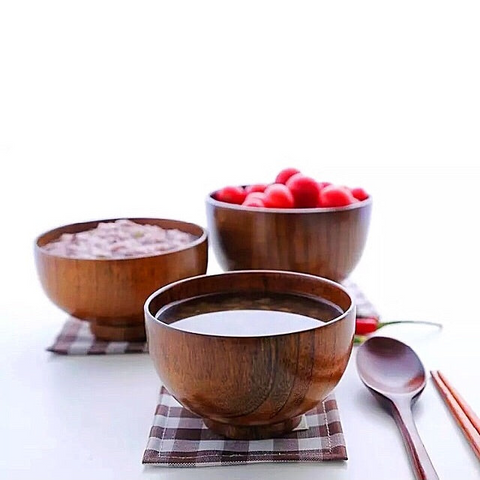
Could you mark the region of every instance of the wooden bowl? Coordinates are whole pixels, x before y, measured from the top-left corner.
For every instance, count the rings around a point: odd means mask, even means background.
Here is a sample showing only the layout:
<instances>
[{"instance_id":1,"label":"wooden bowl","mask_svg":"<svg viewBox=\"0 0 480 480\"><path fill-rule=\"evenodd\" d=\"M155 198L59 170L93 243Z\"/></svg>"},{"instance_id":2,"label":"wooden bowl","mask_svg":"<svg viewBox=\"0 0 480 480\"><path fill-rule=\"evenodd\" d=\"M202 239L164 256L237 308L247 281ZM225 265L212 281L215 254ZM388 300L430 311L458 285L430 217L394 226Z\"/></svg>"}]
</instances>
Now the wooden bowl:
<instances>
[{"instance_id":1,"label":"wooden bowl","mask_svg":"<svg viewBox=\"0 0 480 480\"><path fill-rule=\"evenodd\" d=\"M337 281L342 281L354 270L362 255L367 237L371 213L372 203L371 198L345 207L331 208L289 209L275 209L244 207L215 200L213 191L206 199L209 239L219 263L224 270L264 269L287 270L314 274Z\"/></svg>"},{"instance_id":2,"label":"wooden bowl","mask_svg":"<svg viewBox=\"0 0 480 480\"><path fill-rule=\"evenodd\" d=\"M177 280L205 273L207 268L207 234L203 228L194 224L173 220L145 218L131 219L137 223L156 225L166 229L176 228L199 237L184 248L151 256L123 259L78 259L56 256L46 251L42 247L65 233L76 233L95 228L101 222L110 222L117 219L102 220L68 225L46 232L37 238L35 244L35 258L37 270L44 290L52 302L69 314L80 319L90 321L91 332L98 338L109 341L141 341L146 339L143 315L143 306L146 299L151 293L160 287Z\"/></svg>"},{"instance_id":3,"label":"wooden bowl","mask_svg":"<svg viewBox=\"0 0 480 480\"><path fill-rule=\"evenodd\" d=\"M149 350L159 376L166 387L183 406L202 417L207 426L218 433L231 438L265 438L281 435L297 426L302 414L313 408L331 392L343 375L351 353L355 326L355 307L351 298L343 287L329 280L314 276L289 272L269 271L239 271L210 276L203 275L174 283L163 288L151 295L144 306ZM175 319L169 319L170 325L164 322L162 312L155 318L161 308L172 303L202 295L227 292L243 293L258 292L298 294L328 300L345 312L327 323L299 332L266 336L236 337L193 333L175 328Z\"/></svg>"}]
</instances>

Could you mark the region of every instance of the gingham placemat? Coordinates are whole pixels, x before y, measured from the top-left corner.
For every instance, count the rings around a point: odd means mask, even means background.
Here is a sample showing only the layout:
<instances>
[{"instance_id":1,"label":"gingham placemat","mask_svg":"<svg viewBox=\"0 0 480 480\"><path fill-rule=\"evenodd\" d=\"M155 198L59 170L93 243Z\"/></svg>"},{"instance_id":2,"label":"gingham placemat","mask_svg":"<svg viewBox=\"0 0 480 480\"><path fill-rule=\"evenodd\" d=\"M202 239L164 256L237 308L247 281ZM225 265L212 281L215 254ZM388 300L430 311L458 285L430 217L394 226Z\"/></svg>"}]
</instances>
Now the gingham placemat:
<instances>
[{"instance_id":1,"label":"gingham placemat","mask_svg":"<svg viewBox=\"0 0 480 480\"><path fill-rule=\"evenodd\" d=\"M354 300L356 305L356 314L357 318L365 318L372 317L379 318L379 314L375 307L365 295L361 289L353 282L348 279L341 284L347 289Z\"/></svg>"},{"instance_id":2,"label":"gingham placemat","mask_svg":"<svg viewBox=\"0 0 480 480\"><path fill-rule=\"evenodd\" d=\"M185 409L162 387L152 426L143 459L143 463L163 466L182 467L213 466L273 462L314 462L330 460L347 460L347 455L345 442L336 401L333 395L329 396L316 408L306 413L308 429L291 432L280 438L260 440L231 440L214 433L205 426L201 418Z\"/></svg>"},{"instance_id":3,"label":"gingham placemat","mask_svg":"<svg viewBox=\"0 0 480 480\"><path fill-rule=\"evenodd\" d=\"M147 349L146 342L133 342L121 341L110 342L97 339L91 333L88 322L77 319L73 317L69 317L63 326L61 331L51 346L46 349L57 354L70 355L90 355L113 354L138 353L146 353Z\"/></svg>"},{"instance_id":4,"label":"gingham placemat","mask_svg":"<svg viewBox=\"0 0 480 480\"><path fill-rule=\"evenodd\" d=\"M146 342L109 342L98 340L94 337L90 331L88 322L84 322L72 317L68 318L61 331L53 343L47 350L58 354L71 355L115 354L147 352ZM357 317L378 317L378 314L374 307L355 283L347 281L343 283L355 300L357 307Z\"/></svg>"}]
</instances>

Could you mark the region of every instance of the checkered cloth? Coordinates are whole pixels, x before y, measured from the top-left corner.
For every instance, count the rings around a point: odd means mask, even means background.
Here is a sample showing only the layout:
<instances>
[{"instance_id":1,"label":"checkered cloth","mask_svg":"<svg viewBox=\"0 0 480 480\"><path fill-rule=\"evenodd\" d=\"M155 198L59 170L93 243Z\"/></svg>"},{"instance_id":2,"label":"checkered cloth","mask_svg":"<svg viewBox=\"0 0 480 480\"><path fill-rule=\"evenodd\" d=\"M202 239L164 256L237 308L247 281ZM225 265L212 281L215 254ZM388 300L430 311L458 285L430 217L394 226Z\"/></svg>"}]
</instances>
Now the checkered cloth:
<instances>
[{"instance_id":1,"label":"checkered cloth","mask_svg":"<svg viewBox=\"0 0 480 480\"><path fill-rule=\"evenodd\" d=\"M306 413L307 429L294 431L279 438L259 440L231 440L214 433L205 426L201 418L185 409L162 387L152 426L142 463L165 466L180 467L212 466L272 462L313 462L329 460L347 460L347 453L336 401L333 395L329 396L316 408Z\"/></svg>"},{"instance_id":2,"label":"checkered cloth","mask_svg":"<svg viewBox=\"0 0 480 480\"><path fill-rule=\"evenodd\" d=\"M147 347L146 342L133 342L121 341L109 342L96 339L90 331L89 322L70 317L68 318L53 345L46 349L57 354L72 355L88 355L111 354L138 353L147 353Z\"/></svg>"},{"instance_id":3,"label":"checkered cloth","mask_svg":"<svg viewBox=\"0 0 480 480\"><path fill-rule=\"evenodd\" d=\"M46 349L57 354L72 355L112 354L135 353L147 352L146 342L108 342L96 339L90 331L88 322L81 321L70 316L67 320L52 346ZM378 317L376 310L356 284L347 281L343 283L355 300L357 308L357 317Z\"/></svg>"}]
</instances>

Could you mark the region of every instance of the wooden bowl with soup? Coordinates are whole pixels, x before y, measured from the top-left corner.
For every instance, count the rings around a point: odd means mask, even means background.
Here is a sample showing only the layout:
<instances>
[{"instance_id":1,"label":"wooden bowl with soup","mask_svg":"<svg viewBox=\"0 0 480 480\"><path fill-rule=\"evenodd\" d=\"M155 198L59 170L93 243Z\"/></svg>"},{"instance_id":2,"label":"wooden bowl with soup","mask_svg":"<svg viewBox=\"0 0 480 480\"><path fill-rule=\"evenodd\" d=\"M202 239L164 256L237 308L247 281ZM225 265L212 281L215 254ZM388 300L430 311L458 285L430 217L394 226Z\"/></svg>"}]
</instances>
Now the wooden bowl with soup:
<instances>
[{"instance_id":1,"label":"wooden bowl with soup","mask_svg":"<svg viewBox=\"0 0 480 480\"><path fill-rule=\"evenodd\" d=\"M35 242L35 262L42 287L50 300L67 313L79 319L89 321L92 333L99 339L110 341L145 341L145 330L143 316L143 306L147 297L159 287L178 280L206 273L207 266L207 232L198 225L176 220L148 218L130 219L111 219L72 224L53 229L39 236Z\"/></svg>"},{"instance_id":2,"label":"wooden bowl with soup","mask_svg":"<svg viewBox=\"0 0 480 480\"><path fill-rule=\"evenodd\" d=\"M186 408L202 417L206 425L214 431L230 438L251 439L279 436L295 428L299 423L303 414L313 408L333 390L345 371L352 349L355 325L355 307L349 294L341 285L317 276L289 272L265 271L241 271L208 276L204 275L176 282L162 288L150 296L145 305L145 318L150 355L161 380L174 397Z\"/></svg>"}]
</instances>

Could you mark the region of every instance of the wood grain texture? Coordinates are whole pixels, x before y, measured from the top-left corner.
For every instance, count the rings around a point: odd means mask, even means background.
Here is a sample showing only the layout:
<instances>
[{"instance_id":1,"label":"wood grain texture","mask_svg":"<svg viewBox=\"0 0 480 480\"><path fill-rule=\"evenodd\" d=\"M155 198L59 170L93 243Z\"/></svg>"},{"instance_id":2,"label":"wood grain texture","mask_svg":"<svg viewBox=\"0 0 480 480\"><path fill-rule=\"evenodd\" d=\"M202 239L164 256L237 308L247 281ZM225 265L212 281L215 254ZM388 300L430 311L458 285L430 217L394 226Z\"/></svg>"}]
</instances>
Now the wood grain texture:
<instances>
[{"instance_id":1,"label":"wood grain texture","mask_svg":"<svg viewBox=\"0 0 480 480\"><path fill-rule=\"evenodd\" d=\"M264 269L287 270L313 274L339 281L344 280L353 270L362 256L368 233L372 204L371 198L348 207L325 209L263 209L244 207L217 201L210 195L206 199L207 221L210 242L220 265L225 270Z\"/></svg>"},{"instance_id":2,"label":"wood grain texture","mask_svg":"<svg viewBox=\"0 0 480 480\"><path fill-rule=\"evenodd\" d=\"M424 368L420 360L414 351L405 344L392 338L376 336L369 339L358 348L357 355L357 368L360 378L375 397L393 416L400 431L417 480L438 480L438 476L417 430L412 413L412 404L416 401L426 386L426 376Z\"/></svg>"},{"instance_id":3,"label":"wood grain texture","mask_svg":"<svg viewBox=\"0 0 480 480\"><path fill-rule=\"evenodd\" d=\"M343 374L351 353L355 324L355 308L349 295L342 287L330 281L315 276L286 272L258 271L244 271L195 278L173 284L155 293L146 303L145 314L150 354L160 377L173 396L188 409L208 420L208 424L219 433L235 438L259 438L263 435L280 434L294 426L295 418L314 407L332 391ZM258 337L227 337L198 334L178 330L154 318L160 308L173 302L196 296L223 292L260 292L308 295L328 300L339 306L345 313L339 318L311 330L296 333Z\"/></svg>"},{"instance_id":4,"label":"wood grain texture","mask_svg":"<svg viewBox=\"0 0 480 480\"><path fill-rule=\"evenodd\" d=\"M468 442L480 461L480 420L473 410L466 402L440 371L432 371L431 374L435 384L439 392L457 423L464 434Z\"/></svg>"},{"instance_id":5,"label":"wood grain texture","mask_svg":"<svg viewBox=\"0 0 480 480\"><path fill-rule=\"evenodd\" d=\"M393 401L392 408L392 414L402 435L403 440L411 461L417 480L438 480L439 478L435 470L428 454L416 427L413 417L410 403L405 402L405 399L397 398Z\"/></svg>"},{"instance_id":6,"label":"wood grain texture","mask_svg":"<svg viewBox=\"0 0 480 480\"><path fill-rule=\"evenodd\" d=\"M112 341L138 341L146 339L143 318L143 305L148 296L157 289L171 282L206 273L208 257L207 235L204 229L197 225L181 221L147 218L133 219L136 223L156 225L166 229L175 228L196 235L198 239L183 249L146 257L122 259L78 259L55 256L41 248L64 233L76 233L94 228L101 222L115 221L116 219L101 220L64 226L39 235L35 243L35 260L38 273L42 286L50 300L67 313L77 318L90 321L92 333L100 339Z\"/></svg>"}]
</instances>

